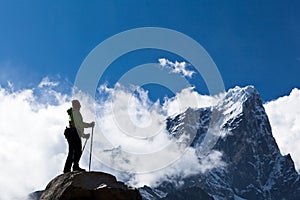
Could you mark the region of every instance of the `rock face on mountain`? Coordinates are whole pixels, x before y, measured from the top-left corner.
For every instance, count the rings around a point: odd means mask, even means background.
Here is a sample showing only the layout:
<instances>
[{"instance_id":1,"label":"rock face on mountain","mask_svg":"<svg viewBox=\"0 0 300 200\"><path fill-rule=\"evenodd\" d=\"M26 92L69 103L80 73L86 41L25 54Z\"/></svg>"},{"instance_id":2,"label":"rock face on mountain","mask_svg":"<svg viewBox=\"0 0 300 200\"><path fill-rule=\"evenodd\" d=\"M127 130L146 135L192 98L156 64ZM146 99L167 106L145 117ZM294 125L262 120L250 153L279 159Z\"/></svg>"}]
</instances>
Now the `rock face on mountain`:
<instances>
[{"instance_id":1,"label":"rock face on mountain","mask_svg":"<svg viewBox=\"0 0 300 200\"><path fill-rule=\"evenodd\" d=\"M214 199L205 192L205 191L198 187L190 187L188 188L180 189L175 192L170 193L166 195L167 196L161 199L163 200L212 200Z\"/></svg>"},{"instance_id":2,"label":"rock face on mountain","mask_svg":"<svg viewBox=\"0 0 300 200\"><path fill-rule=\"evenodd\" d=\"M185 193L190 196L196 191L187 188L200 188L206 192L216 200L245 199L252 200L267 200L288 199L292 200L299 199L300 195L300 176L296 171L290 155L283 156L280 151L272 134L271 127L258 92L251 86L243 88L237 87L228 91L222 101L213 107L197 109L189 109L185 112L167 120L167 128L170 134L175 137L179 137L183 134L189 136L188 144L196 149L197 154L199 161L213 151L219 151L222 155L222 160L226 163L225 167L212 169L203 174L198 174L183 179L184 184L179 187L166 182L151 190L145 188L139 188L144 200L148 198L151 193L151 200L167 198L168 194L184 196Z\"/></svg>"},{"instance_id":3,"label":"rock face on mountain","mask_svg":"<svg viewBox=\"0 0 300 200\"><path fill-rule=\"evenodd\" d=\"M61 175L53 179L48 185L45 190L41 195L40 200L93 200L97 199L102 200L112 199L117 200L140 200L142 199L138 190L127 186L123 183L117 181L115 177L109 174L98 172L69 172Z\"/></svg>"}]
</instances>

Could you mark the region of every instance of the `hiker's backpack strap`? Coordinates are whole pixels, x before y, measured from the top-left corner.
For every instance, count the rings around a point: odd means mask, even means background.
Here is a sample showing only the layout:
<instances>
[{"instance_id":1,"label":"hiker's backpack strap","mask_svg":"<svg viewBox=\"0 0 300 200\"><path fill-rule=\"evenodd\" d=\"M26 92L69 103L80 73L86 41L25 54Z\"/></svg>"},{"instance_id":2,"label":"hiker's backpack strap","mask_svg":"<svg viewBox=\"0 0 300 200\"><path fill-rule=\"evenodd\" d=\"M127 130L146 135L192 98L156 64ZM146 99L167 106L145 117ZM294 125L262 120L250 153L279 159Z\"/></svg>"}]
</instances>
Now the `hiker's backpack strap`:
<instances>
[{"instance_id":1,"label":"hiker's backpack strap","mask_svg":"<svg viewBox=\"0 0 300 200\"><path fill-rule=\"evenodd\" d=\"M73 112L72 108L71 108L67 110L67 112L69 116L69 127L71 128L75 128L75 124L73 116Z\"/></svg>"}]
</instances>

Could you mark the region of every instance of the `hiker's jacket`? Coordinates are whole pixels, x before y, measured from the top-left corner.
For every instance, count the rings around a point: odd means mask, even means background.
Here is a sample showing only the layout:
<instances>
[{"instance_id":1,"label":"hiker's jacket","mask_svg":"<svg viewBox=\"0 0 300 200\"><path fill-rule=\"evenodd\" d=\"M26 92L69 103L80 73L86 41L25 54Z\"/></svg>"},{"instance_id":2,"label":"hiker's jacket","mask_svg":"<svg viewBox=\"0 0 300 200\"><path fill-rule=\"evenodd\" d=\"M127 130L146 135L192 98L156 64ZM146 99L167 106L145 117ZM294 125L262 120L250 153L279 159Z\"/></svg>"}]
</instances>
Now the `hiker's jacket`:
<instances>
[{"instance_id":1,"label":"hiker's jacket","mask_svg":"<svg viewBox=\"0 0 300 200\"><path fill-rule=\"evenodd\" d=\"M78 133L80 137L83 137L84 135L84 128L86 128L90 127L90 124L85 122L83 122L83 119L81 114L77 109L71 108L68 110L68 114L70 115L70 113L73 115L71 116L70 117L70 127L74 127L76 128ZM69 112L70 110L71 109L72 112Z\"/></svg>"}]
</instances>

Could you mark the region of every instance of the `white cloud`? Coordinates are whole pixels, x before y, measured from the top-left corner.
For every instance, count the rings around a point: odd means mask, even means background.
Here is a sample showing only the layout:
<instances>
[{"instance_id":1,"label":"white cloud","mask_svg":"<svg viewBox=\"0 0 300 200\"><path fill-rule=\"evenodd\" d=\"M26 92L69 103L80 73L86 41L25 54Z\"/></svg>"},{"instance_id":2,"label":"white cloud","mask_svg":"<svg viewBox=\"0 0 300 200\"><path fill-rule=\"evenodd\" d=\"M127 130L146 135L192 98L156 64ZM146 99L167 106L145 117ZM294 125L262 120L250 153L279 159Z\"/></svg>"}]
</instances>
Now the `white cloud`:
<instances>
[{"instance_id":1,"label":"white cloud","mask_svg":"<svg viewBox=\"0 0 300 200\"><path fill-rule=\"evenodd\" d=\"M273 134L280 149L283 154L287 154L290 153L295 163L296 169L300 171L300 123L300 90L296 88L291 91L291 93L287 96L281 97L273 101L264 104L267 113L271 124Z\"/></svg>"},{"instance_id":2,"label":"white cloud","mask_svg":"<svg viewBox=\"0 0 300 200\"><path fill-rule=\"evenodd\" d=\"M41 88L46 86L47 87L55 87L59 85L59 82L56 82L50 81L49 77L44 77L40 83L39 83L38 87Z\"/></svg>"},{"instance_id":3,"label":"white cloud","mask_svg":"<svg viewBox=\"0 0 300 200\"><path fill-rule=\"evenodd\" d=\"M154 185L164 180L170 180L170 177L183 177L205 171L215 167L223 166L223 164L215 159L205 162L199 163L194 149L188 148L180 142L184 138L174 141L167 133L165 120L170 113L174 114L183 111L190 106L197 106L197 100L201 100L201 104L208 106L213 104L217 101L215 97L202 96L196 93L190 88L184 89L172 99L166 99L165 105L161 106L158 102L154 103L150 102L146 92L139 88L127 88L117 85L114 90L104 88L100 88L104 91L109 93L108 101L102 102L96 109L98 112L97 124L98 124L96 131L99 135L95 136L95 149L94 156L101 162L118 170L106 169L109 172L121 177L117 170L130 172L135 175L129 177L129 183L135 186ZM181 109L175 108L177 105L181 105Z\"/></svg>"},{"instance_id":4,"label":"white cloud","mask_svg":"<svg viewBox=\"0 0 300 200\"><path fill-rule=\"evenodd\" d=\"M181 74L182 76L191 78L192 76L195 72L186 68L189 65L185 62L181 62L175 61L175 63L172 62L167 59L163 58L161 58L158 60L161 66L166 68L170 68L172 73Z\"/></svg>"},{"instance_id":5,"label":"white cloud","mask_svg":"<svg viewBox=\"0 0 300 200\"><path fill-rule=\"evenodd\" d=\"M218 151L213 151L205 157L200 160L195 156L195 148L186 148L184 153L173 163L165 168L164 169L148 173L137 174L128 182L132 185L140 186L141 187L145 185L158 186L162 181L166 181L174 183L175 185L179 185L183 183L182 179L189 176L194 175L201 173L205 173L210 170L214 168L222 168L226 166L226 163L222 161L222 153ZM159 159L161 158L156 158Z\"/></svg>"},{"instance_id":6,"label":"white cloud","mask_svg":"<svg viewBox=\"0 0 300 200\"><path fill-rule=\"evenodd\" d=\"M180 93L177 93L175 97L169 99L165 99L165 103L163 105L163 110L165 110L167 114L167 116L171 116L177 114L178 114L184 111L188 108L200 108L213 106L217 105L222 98L223 98L224 94L222 94L214 96L202 95L196 92L193 87L189 87L180 91Z\"/></svg>"},{"instance_id":7,"label":"white cloud","mask_svg":"<svg viewBox=\"0 0 300 200\"><path fill-rule=\"evenodd\" d=\"M0 188L1 198L6 199L17 199L37 189L43 189L50 179L57 175L61 172L66 150L66 146L63 137L63 131L66 124L66 117L65 111L68 105L64 102L56 106L52 106L48 104L41 104L34 99L33 90L29 89L15 92L10 92L0 87L0 119L1 123L0 136L0 159L1 165Z\"/></svg>"},{"instance_id":8,"label":"white cloud","mask_svg":"<svg viewBox=\"0 0 300 200\"><path fill-rule=\"evenodd\" d=\"M83 118L88 122L93 121L97 123L94 133L94 156L92 170L110 172L122 180L138 186L146 184L153 185L163 180L168 180L172 177L184 177L198 172L202 172L217 166L222 166L222 162L205 162L199 163L194 149L190 148L182 149L181 145L171 140L165 132L165 117L170 113L179 112L174 107L176 101L182 104L183 109L191 103L184 100L183 95L194 95L192 89L185 89L172 100L167 100L164 106L149 101L146 91L136 88L124 88L120 86L115 89L104 88L108 94L108 101L96 103L93 98L79 92L74 96L81 101ZM70 106L71 97L60 93L50 88L45 87L14 91L0 87L0 119L1 123L0 136L0 157L1 167L0 187L1 199L19 199L36 190L43 189L52 178L62 173L67 151L67 144L63 134L64 129L68 123L68 117L66 111ZM112 162L121 169L132 172L126 174L108 167L98 160L102 160ZM89 157L89 141L82 158L81 166L87 169ZM212 102L207 96L201 99L200 95L195 99L200 98L203 104L208 105ZM166 162L161 166L161 162L167 160L170 156L173 162ZM149 173L137 173L147 168ZM111 147L115 147L114 151L105 151ZM136 153L146 157L135 157ZM136 91L136 96L132 96L132 91ZM51 81L44 79L45 83ZM92 130L88 129L87 133Z\"/></svg>"}]
</instances>

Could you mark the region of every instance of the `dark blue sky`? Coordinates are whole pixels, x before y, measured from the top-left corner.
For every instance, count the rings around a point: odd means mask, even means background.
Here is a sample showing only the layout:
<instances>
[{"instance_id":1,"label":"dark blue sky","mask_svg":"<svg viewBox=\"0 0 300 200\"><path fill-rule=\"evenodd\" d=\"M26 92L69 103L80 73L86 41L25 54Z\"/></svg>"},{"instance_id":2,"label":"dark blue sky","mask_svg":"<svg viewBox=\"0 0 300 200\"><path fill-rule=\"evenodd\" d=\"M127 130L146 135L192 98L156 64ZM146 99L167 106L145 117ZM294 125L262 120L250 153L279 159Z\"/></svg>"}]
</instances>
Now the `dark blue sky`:
<instances>
[{"instance_id":1,"label":"dark blue sky","mask_svg":"<svg viewBox=\"0 0 300 200\"><path fill-rule=\"evenodd\" d=\"M300 1L285 1L281 0L265 1L252 0L248 1L206 1L202 0L190 1L158 1L152 0L126 1L30 1L0 0L0 84L5 85L7 81L12 81L16 87L29 87L35 85L45 76L68 80L73 82L79 67L90 51L107 38L125 30L141 27L162 27L172 29L183 33L194 39L204 47L216 64L222 76L226 89L239 85L242 86L250 84L256 86L264 101L270 100L289 93L293 87L300 87ZM141 53L137 52L137 56L129 56L116 62L122 65L129 63L140 64L150 62L157 62L157 58L169 56L168 54L150 53ZM118 71L118 65L114 70ZM133 63L132 59L137 59ZM203 88L203 93L207 92Z\"/></svg>"}]
</instances>

